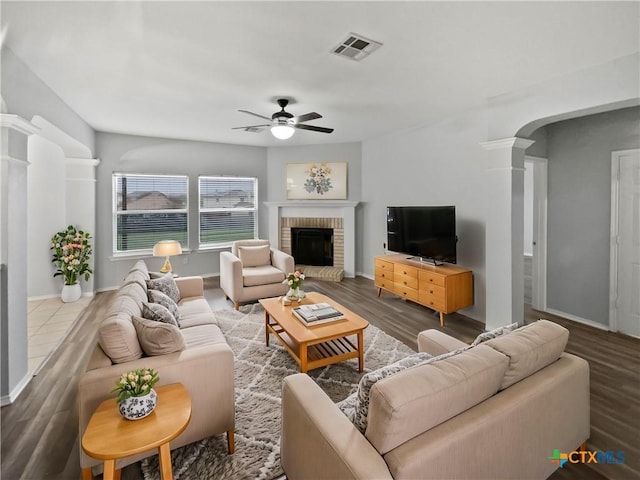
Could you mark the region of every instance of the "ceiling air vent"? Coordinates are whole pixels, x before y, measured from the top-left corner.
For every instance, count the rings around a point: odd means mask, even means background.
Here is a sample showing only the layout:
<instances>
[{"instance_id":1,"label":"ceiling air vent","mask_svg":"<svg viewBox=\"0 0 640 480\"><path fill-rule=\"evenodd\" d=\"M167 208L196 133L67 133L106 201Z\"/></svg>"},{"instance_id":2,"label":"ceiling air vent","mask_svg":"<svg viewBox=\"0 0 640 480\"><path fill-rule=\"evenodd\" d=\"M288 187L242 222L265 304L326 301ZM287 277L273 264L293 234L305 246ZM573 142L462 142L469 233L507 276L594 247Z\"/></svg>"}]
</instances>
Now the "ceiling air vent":
<instances>
[{"instance_id":1,"label":"ceiling air vent","mask_svg":"<svg viewBox=\"0 0 640 480\"><path fill-rule=\"evenodd\" d=\"M357 61L361 60L383 45L382 43L374 41L360 35L353 33L349 33L349 35L337 46L331 50L332 53Z\"/></svg>"}]
</instances>

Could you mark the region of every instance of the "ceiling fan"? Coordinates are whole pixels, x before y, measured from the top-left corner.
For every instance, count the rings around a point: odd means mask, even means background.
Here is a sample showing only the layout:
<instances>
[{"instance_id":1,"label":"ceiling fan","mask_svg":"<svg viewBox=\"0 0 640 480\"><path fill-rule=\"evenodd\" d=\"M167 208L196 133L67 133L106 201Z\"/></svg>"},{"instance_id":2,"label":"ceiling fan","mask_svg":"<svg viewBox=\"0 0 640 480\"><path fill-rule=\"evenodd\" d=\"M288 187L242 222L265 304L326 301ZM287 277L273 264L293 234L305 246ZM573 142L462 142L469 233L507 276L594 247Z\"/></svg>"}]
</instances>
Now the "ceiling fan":
<instances>
[{"instance_id":1,"label":"ceiling fan","mask_svg":"<svg viewBox=\"0 0 640 480\"><path fill-rule=\"evenodd\" d=\"M298 116L295 116L290 113L285 111L285 107L289 104L289 99L278 99L277 102L281 109L280 111L274 113L271 118L252 112L245 110L237 110L240 112L252 115L269 121L271 123L239 127L235 127L232 129L243 129L246 131L256 131L256 129L263 127L269 127L274 137L284 140L290 138L294 133L296 129L308 130L323 133L331 133L335 129L303 124L305 122L323 117L319 113L313 112Z\"/></svg>"}]
</instances>

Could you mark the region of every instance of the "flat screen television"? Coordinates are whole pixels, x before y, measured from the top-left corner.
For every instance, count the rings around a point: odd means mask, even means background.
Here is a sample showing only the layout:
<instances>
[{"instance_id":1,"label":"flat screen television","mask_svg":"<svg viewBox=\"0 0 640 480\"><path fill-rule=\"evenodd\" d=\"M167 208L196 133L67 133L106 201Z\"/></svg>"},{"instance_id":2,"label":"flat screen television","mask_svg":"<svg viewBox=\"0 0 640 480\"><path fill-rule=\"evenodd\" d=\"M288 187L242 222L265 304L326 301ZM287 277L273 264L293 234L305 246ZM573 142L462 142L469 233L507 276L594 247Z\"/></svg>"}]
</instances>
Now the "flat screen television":
<instances>
[{"instance_id":1,"label":"flat screen television","mask_svg":"<svg viewBox=\"0 0 640 480\"><path fill-rule=\"evenodd\" d=\"M456 263L456 229L455 206L388 206L387 211L387 229L388 249L394 252L407 254L416 257L416 260L429 261L435 264L442 263Z\"/></svg>"}]
</instances>

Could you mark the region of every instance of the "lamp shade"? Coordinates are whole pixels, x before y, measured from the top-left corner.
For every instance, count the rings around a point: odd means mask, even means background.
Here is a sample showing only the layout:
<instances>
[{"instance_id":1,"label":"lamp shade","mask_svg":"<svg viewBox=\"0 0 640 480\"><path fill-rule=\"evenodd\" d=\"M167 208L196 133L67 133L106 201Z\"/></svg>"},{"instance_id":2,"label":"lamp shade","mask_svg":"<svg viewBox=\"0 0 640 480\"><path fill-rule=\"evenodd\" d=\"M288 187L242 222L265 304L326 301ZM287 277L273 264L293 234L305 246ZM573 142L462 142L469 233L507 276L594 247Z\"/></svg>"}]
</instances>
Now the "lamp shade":
<instances>
[{"instance_id":1,"label":"lamp shade","mask_svg":"<svg viewBox=\"0 0 640 480\"><path fill-rule=\"evenodd\" d=\"M164 257L182 254L182 250L181 245L178 241L172 240L163 240L156 243L153 248L153 256L161 257L164 256Z\"/></svg>"},{"instance_id":2,"label":"lamp shade","mask_svg":"<svg viewBox=\"0 0 640 480\"><path fill-rule=\"evenodd\" d=\"M153 252L154 256L165 256L165 263L159 271L163 273L170 272L172 268L169 258L170 256L182 254L182 250L181 245L178 241L172 240L163 240L158 242L154 245Z\"/></svg>"},{"instance_id":3,"label":"lamp shade","mask_svg":"<svg viewBox=\"0 0 640 480\"><path fill-rule=\"evenodd\" d=\"M295 129L288 125L276 125L271 127L271 132L274 137L279 139L284 140L288 139L294 135Z\"/></svg>"}]
</instances>

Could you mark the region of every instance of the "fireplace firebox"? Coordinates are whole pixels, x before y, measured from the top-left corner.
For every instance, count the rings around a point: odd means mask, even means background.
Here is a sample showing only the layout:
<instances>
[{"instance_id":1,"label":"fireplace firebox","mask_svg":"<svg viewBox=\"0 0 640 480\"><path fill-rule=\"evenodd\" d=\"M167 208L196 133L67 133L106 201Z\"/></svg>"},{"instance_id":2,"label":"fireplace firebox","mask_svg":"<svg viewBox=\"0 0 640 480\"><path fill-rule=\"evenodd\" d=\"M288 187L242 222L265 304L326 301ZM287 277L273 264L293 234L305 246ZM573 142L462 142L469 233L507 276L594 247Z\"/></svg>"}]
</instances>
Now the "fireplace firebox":
<instances>
[{"instance_id":1,"label":"fireplace firebox","mask_svg":"<svg viewBox=\"0 0 640 480\"><path fill-rule=\"evenodd\" d=\"M333 229L329 228L321 228L300 227L296 228L291 228L291 242L292 254L297 264L317 266L333 266Z\"/></svg>"}]
</instances>

